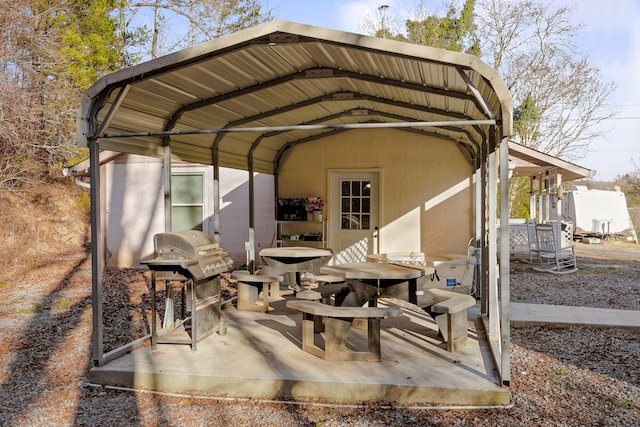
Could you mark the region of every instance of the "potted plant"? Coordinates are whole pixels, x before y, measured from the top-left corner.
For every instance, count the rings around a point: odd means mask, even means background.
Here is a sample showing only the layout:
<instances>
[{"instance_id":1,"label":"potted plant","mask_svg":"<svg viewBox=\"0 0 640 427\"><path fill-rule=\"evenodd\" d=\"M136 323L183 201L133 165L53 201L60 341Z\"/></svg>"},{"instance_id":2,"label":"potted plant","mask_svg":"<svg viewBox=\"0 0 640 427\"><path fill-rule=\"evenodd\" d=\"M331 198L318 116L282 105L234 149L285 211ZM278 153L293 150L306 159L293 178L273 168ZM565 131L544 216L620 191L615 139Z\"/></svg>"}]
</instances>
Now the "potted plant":
<instances>
[{"instance_id":1,"label":"potted plant","mask_svg":"<svg viewBox=\"0 0 640 427\"><path fill-rule=\"evenodd\" d=\"M313 197L311 198L307 198L306 206L307 216L309 221L322 222L322 212L324 205L323 200L319 197Z\"/></svg>"}]
</instances>

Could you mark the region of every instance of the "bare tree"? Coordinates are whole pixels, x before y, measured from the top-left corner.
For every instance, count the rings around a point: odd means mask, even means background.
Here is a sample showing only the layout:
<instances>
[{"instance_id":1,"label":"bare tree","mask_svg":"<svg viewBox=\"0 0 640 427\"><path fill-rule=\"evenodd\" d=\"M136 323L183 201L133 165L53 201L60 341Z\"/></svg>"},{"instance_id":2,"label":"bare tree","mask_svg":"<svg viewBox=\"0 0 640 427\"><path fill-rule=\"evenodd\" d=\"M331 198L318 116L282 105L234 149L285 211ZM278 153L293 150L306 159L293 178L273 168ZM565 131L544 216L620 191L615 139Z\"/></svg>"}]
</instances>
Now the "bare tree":
<instances>
[{"instance_id":1,"label":"bare tree","mask_svg":"<svg viewBox=\"0 0 640 427\"><path fill-rule=\"evenodd\" d=\"M591 64L587 56L579 51L575 43L576 36L581 27L572 23L572 9L565 7L558 7L541 0L444 0L439 12L431 9L422 1L413 5L413 9L405 13L404 28L400 28L398 11L380 7L375 15L365 17L363 27L368 33L380 36L391 33L392 38L479 55L498 71L507 85L514 100L515 131L520 143L569 161L584 157L592 140L605 134L607 130L599 125L617 113L606 103L616 84L604 80L600 70Z\"/></svg>"},{"instance_id":2,"label":"bare tree","mask_svg":"<svg viewBox=\"0 0 640 427\"><path fill-rule=\"evenodd\" d=\"M269 20L273 18L271 9L264 8L259 0L165 0L129 1L125 0L121 7L125 12L121 15L127 19L127 24L121 31L127 34L147 34L150 39L146 41L146 52L142 55L153 58L173 51L195 45ZM127 46L129 50L136 49L140 50L140 44ZM126 18L131 16L136 16L136 20Z\"/></svg>"},{"instance_id":3,"label":"bare tree","mask_svg":"<svg viewBox=\"0 0 640 427\"><path fill-rule=\"evenodd\" d=\"M542 1L526 0L480 0L477 12L477 35L482 42L483 57L498 71L509 88L514 101L515 130L522 144L570 161L584 157L591 141L595 138L603 135L604 131L596 126L614 115L615 111L608 106L607 101L616 84L604 80L599 69L590 64L587 56L579 52L574 41L580 27L571 23L571 8L544 5Z\"/></svg>"},{"instance_id":4,"label":"bare tree","mask_svg":"<svg viewBox=\"0 0 640 427\"><path fill-rule=\"evenodd\" d=\"M383 38L390 38L394 39L403 38L400 36L404 31L404 25L401 18L399 16L400 11L395 11L387 4L384 3L377 7L373 15L365 15L360 25L361 31L366 34Z\"/></svg>"},{"instance_id":5,"label":"bare tree","mask_svg":"<svg viewBox=\"0 0 640 427\"><path fill-rule=\"evenodd\" d=\"M606 133L599 125L616 113L606 103L616 84L604 80L599 69L590 64L587 56L579 52L574 41L580 26L572 24L572 9L547 5L541 0L450 0L446 13L430 11L422 1L404 22L406 28L392 32L397 39L479 55L498 71L507 85L514 100L514 129L516 136L522 144L570 161L584 157L592 140ZM528 216L528 179L510 179L509 190L513 215ZM391 22L379 9L377 17L366 17L364 24L370 34L380 35L381 31L388 31L388 26L382 23Z\"/></svg>"},{"instance_id":6,"label":"bare tree","mask_svg":"<svg viewBox=\"0 0 640 427\"><path fill-rule=\"evenodd\" d=\"M6 2L0 13L0 45L2 61L0 61L0 181L2 189L15 189L38 178L42 173L41 165L47 161L47 157L58 157L65 149L48 140L45 135L50 135L52 122L59 124L58 118L48 113L46 106L54 92L44 89L50 83L44 78L42 70L50 65L46 56L35 51L43 46L53 46L52 41L47 42L46 35L39 32L33 17L19 12L18 5ZM40 144L43 146L43 150L33 147ZM64 139L64 131L58 135Z\"/></svg>"},{"instance_id":7,"label":"bare tree","mask_svg":"<svg viewBox=\"0 0 640 427\"><path fill-rule=\"evenodd\" d=\"M25 2L18 0L3 0L0 17L0 189L15 189L32 182L37 182L77 153L75 130L76 110L83 90L102 74L113 69L118 59L117 49L112 49L111 38L115 34L107 3L74 1Z\"/></svg>"},{"instance_id":8,"label":"bare tree","mask_svg":"<svg viewBox=\"0 0 640 427\"><path fill-rule=\"evenodd\" d=\"M437 8L433 1L428 6L426 0L416 0L412 2L398 2L397 7L392 7L384 3L377 7L373 15L365 15L361 24L361 28L364 33L383 38L389 38L427 46L442 48L459 51L469 51L468 47L473 47L475 41L470 33L473 28L473 9L475 0L464 0L459 8L456 0L440 0ZM461 46L467 41L470 46Z\"/></svg>"}]
</instances>

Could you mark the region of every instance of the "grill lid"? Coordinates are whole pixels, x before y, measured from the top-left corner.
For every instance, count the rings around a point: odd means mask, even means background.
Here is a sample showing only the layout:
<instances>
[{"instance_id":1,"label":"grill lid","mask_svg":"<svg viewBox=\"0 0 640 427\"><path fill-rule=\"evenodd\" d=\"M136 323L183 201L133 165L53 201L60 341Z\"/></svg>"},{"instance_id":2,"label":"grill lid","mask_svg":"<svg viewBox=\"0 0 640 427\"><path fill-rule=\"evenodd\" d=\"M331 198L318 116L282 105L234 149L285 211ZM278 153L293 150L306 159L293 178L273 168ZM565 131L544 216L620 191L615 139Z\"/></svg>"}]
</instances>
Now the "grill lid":
<instances>
[{"instance_id":1,"label":"grill lid","mask_svg":"<svg viewBox=\"0 0 640 427\"><path fill-rule=\"evenodd\" d=\"M173 277L181 275L199 280L233 269L233 262L229 254L223 251L211 236L196 230L176 232L159 233L154 236L154 245L155 259L142 262L148 267L162 275Z\"/></svg>"},{"instance_id":2,"label":"grill lid","mask_svg":"<svg viewBox=\"0 0 640 427\"><path fill-rule=\"evenodd\" d=\"M154 247L156 259L182 259L186 258L194 260L204 257L216 255L221 253L218 243L210 236L200 231L194 230L175 232L159 233L154 236Z\"/></svg>"}]
</instances>

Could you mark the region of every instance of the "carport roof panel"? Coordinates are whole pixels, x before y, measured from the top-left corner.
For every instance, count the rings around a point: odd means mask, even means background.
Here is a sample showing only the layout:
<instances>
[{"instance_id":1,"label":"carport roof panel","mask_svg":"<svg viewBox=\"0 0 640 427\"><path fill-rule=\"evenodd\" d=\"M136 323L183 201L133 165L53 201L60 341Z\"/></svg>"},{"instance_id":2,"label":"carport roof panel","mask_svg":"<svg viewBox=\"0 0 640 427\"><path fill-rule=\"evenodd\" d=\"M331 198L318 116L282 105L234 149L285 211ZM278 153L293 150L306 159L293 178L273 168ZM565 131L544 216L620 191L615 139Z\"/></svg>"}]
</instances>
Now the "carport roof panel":
<instances>
[{"instance_id":1,"label":"carport roof panel","mask_svg":"<svg viewBox=\"0 0 640 427\"><path fill-rule=\"evenodd\" d=\"M376 121L397 122L403 121L486 120L493 112L504 137L511 134L512 99L497 72L474 56L395 41L281 21L273 21L105 76L85 93L79 114L78 137L80 146L87 146L89 139L98 138L101 147L116 151L142 153L160 153L164 138L154 132L208 131L226 128L300 125L310 123L340 124L370 122L373 116ZM197 135L168 135L173 155L182 160L211 163L203 154L203 148L217 147L220 152L220 166L238 167L237 159L226 165L224 153L249 153L256 140L266 140L264 131L235 133L204 133ZM278 133L268 150L254 149L256 164L265 165L274 164L278 150L273 150L274 140L281 147L299 140L328 133L328 128ZM463 132L454 129L438 128L437 133L451 139L481 138L477 129L486 134L488 125L481 125ZM355 116L352 110L372 111L371 115ZM197 147L191 156L191 143ZM272 173L273 169L259 171Z\"/></svg>"}]
</instances>

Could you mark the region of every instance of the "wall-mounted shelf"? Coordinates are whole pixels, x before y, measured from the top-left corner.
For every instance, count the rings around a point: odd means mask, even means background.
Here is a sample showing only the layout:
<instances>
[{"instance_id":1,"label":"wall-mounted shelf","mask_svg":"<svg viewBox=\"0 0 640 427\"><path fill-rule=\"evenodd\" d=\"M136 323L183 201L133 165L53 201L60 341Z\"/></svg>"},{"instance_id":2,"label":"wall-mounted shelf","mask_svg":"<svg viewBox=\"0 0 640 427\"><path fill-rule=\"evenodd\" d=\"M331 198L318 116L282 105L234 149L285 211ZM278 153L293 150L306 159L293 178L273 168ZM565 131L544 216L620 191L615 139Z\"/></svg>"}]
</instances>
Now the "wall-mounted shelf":
<instances>
[{"instance_id":1,"label":"wall-mounted shelf","mask_svg":"<svg viewBox=\"0 0 640 427\"><path fill-rule=\"evenodd\" d=\"M326 221L317 222L307 221L276 221L276 246L310 246L314 247L325 248L327 243L326 234Z\"/></svg>"}]
</instances>

